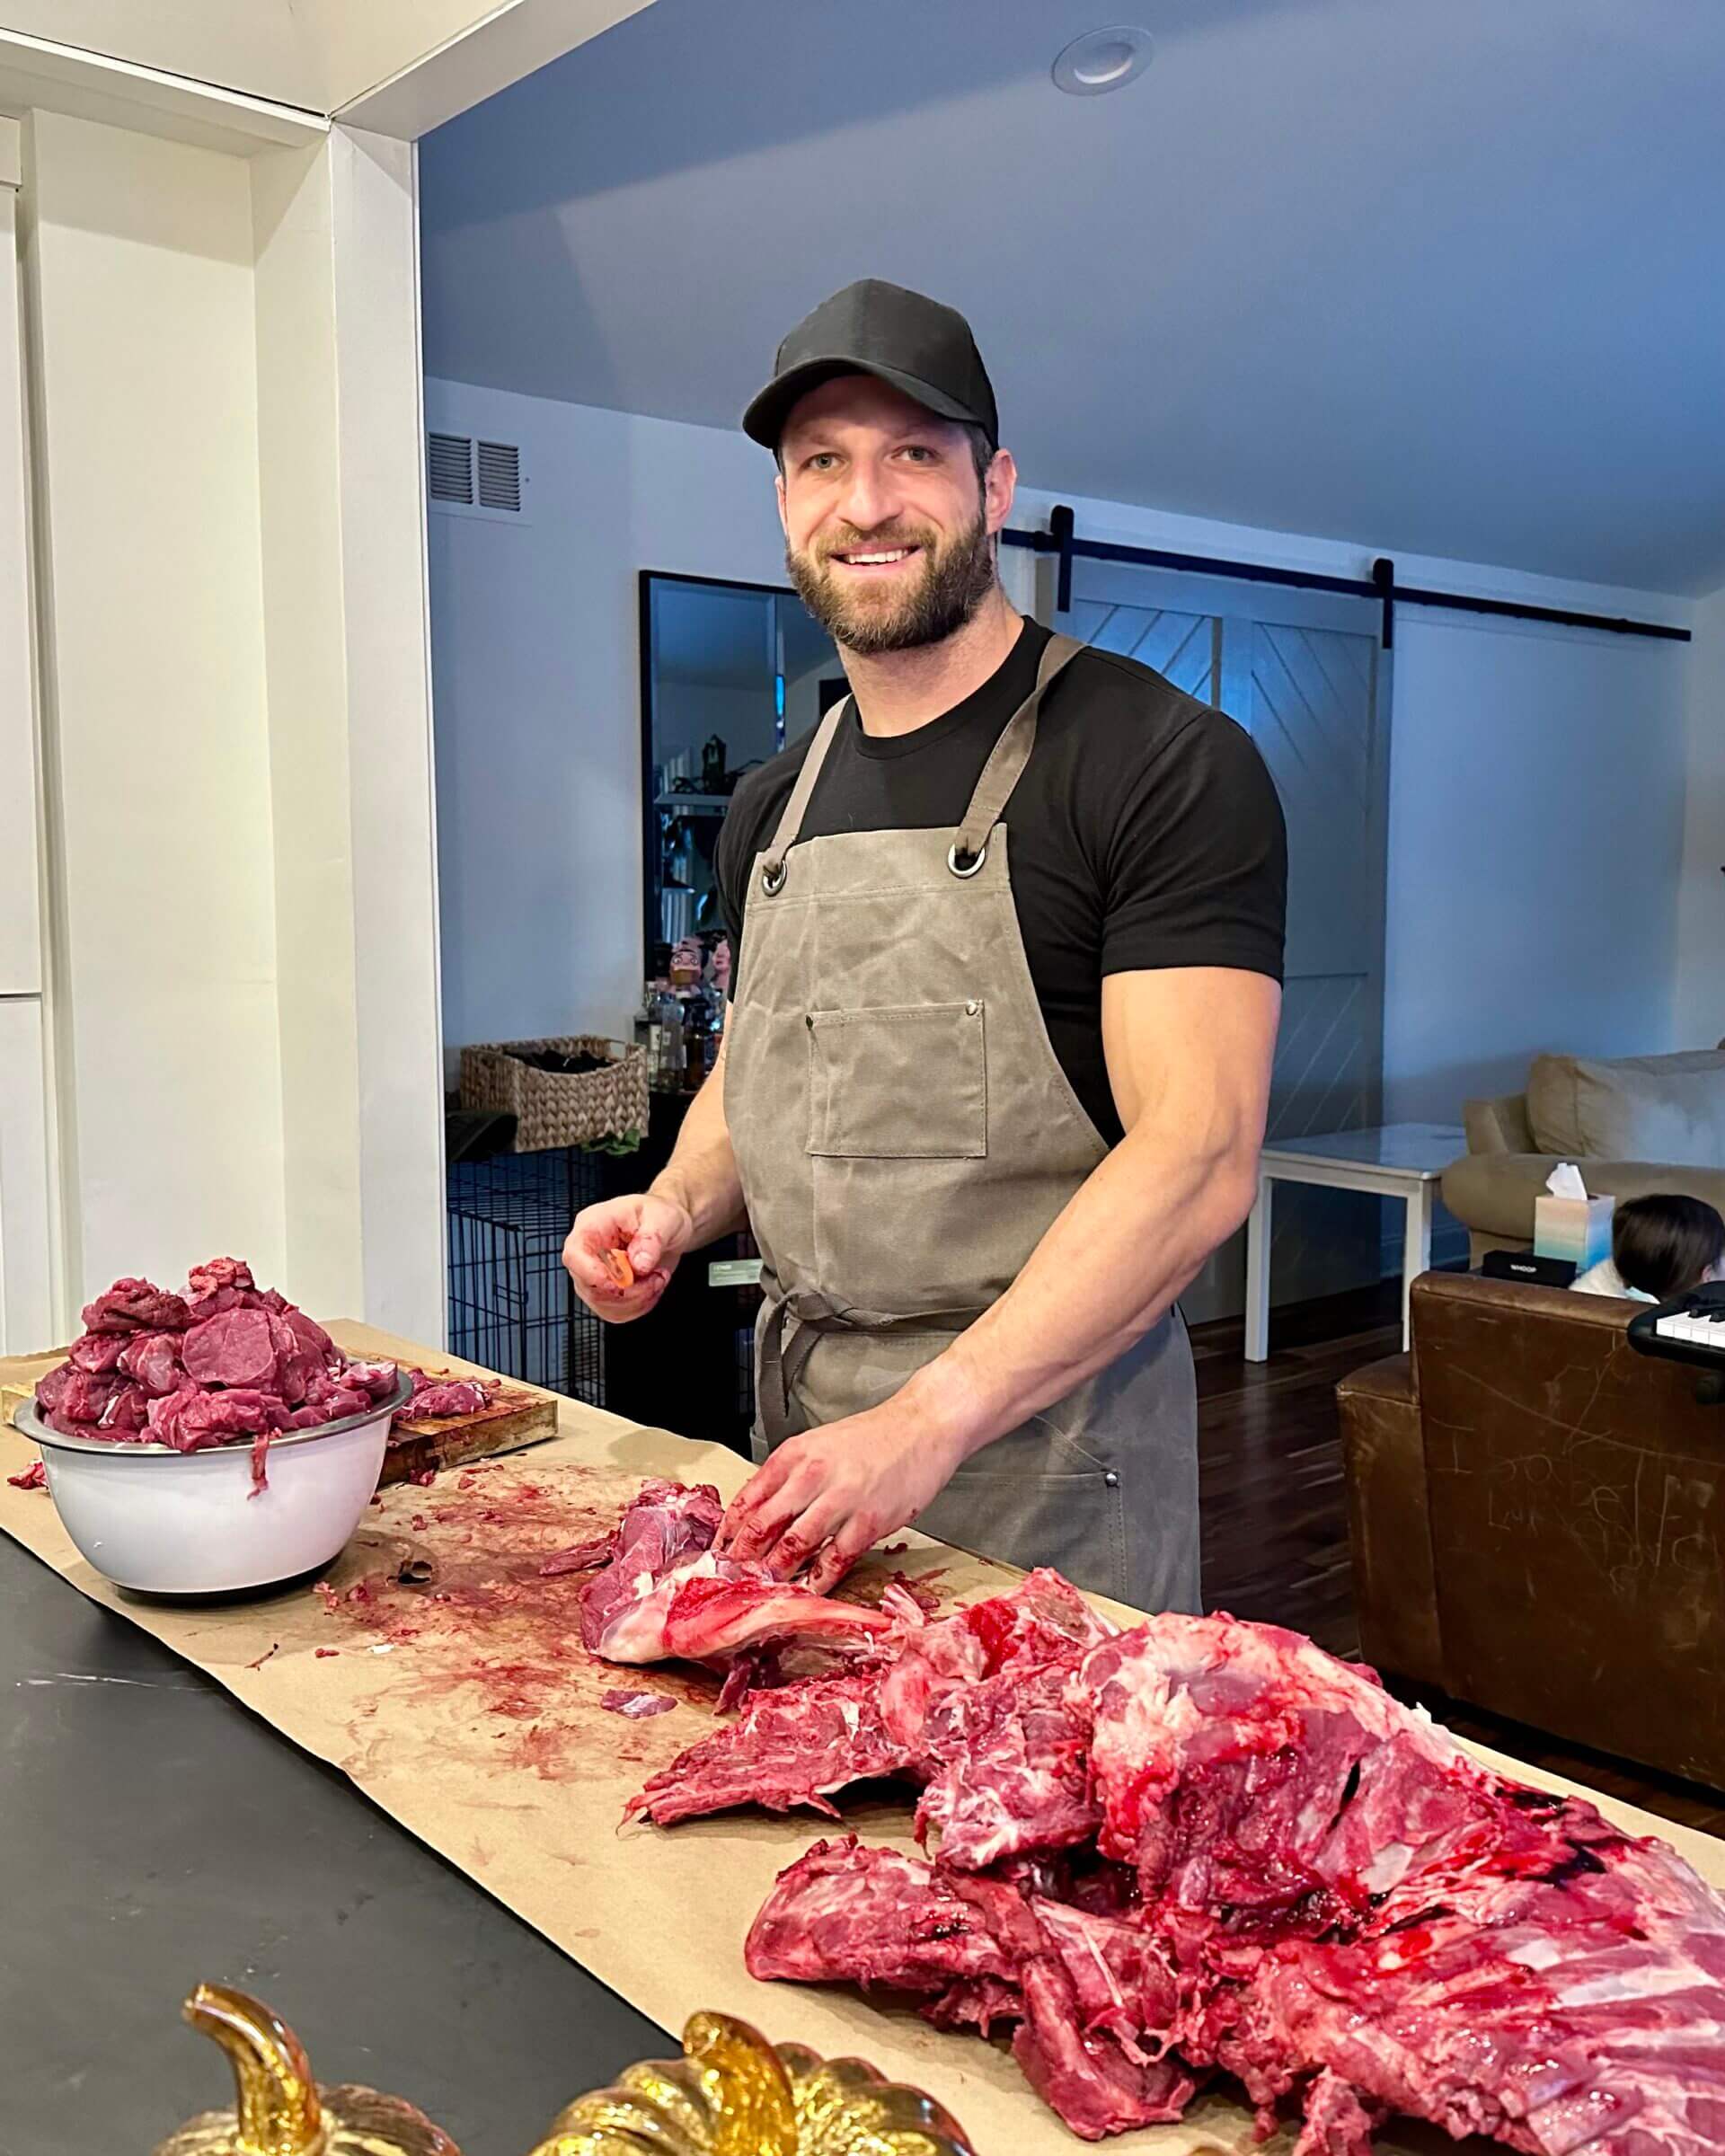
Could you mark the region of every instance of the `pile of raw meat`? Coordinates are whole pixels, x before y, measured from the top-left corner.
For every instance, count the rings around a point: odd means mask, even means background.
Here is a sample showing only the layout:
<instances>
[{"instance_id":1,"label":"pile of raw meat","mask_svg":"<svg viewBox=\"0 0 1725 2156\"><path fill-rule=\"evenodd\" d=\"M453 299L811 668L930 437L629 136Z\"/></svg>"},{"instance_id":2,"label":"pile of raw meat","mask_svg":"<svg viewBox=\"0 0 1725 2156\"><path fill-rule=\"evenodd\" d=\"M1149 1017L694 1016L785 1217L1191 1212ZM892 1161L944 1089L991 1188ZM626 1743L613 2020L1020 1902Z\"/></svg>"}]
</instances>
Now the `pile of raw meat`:
<instances>
[{"instance_id":1,"label":"pile of raw meat","mask_svg":"<svg viewBox=\"0 0 1725 2156\"><path fill-rule=\"evenodd\" d=\"M281 1432L316 1427L358 1412L396 1392L399 1371L394 1362L349 1358L322 1327L274 1290L260 1290L244 1261L221 1257L191 1270L184 1293L167 1292L141 1278L123 1278L82 1311L84 1330L63 1364L38 1382L35 1401L49 1427L66 1436L164 1445L185 1453L244 1441L252 1445L254 1487L265 1487L268 1444ZM414 1370L412 1396L400 1412L405 1418L470 1413L484 1407L491 1388L481 1380L433 1380Z\"/></svg>"},{"instance_id":2,"label":"pile of raw meat","mask_svg":"<svg viewBox=\"0 0 1725 2156\"><path fill-rule=\"evenodd\" d=\"M748 1693L739 1715L651 1779L630 1808L663 1825L741 1804L820 1808L845 1784L891 1775L921 1786L916 1822L926 1860L845 1839L819 1842L783 1873L749 1932L746 1961L756 1977L850 1982L913 1994L939 2026L1013 2029L1013 2053L1035 2089L1087 2140L1180 2116L1201 2084L1221 2072L1243 2084L1266 2134L1289 2104L1304 2114L1297 2156L1363 2156L1376 2125L1402 2113L1543 2156L1689 2156L1725 2150L1725 1904L1668 1847L1614 1831L1590 1804L1523 1787L1479 1767L1423 1715L1397 1705L1370 1672L1336 1661L1295 1633L1227 1619L1163 1616L1118 1634L1056 1573L1036 1572L1009 1594L930 1623L901 1596L880 1631L827 1673ZM629 1565L631 1513L588 1595L597 1649L679 1577L679 1563ZM669 1485L641 1501L662 1516Z\"/></svg>"}]
</instances>

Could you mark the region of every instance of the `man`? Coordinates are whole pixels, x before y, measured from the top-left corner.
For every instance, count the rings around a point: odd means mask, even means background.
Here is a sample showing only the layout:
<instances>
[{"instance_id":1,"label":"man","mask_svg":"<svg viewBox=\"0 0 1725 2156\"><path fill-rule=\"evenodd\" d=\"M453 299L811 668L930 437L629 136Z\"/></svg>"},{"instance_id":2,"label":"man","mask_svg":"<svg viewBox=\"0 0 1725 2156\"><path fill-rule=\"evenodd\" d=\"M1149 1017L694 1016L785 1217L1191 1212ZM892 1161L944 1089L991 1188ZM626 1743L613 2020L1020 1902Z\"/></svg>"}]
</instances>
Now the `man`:
<instances>
[{"instance_id":1,"label":"man","mask_svg":"<svg viewBox=\"0 0 1725 2156\"><path fill-rule=\"evenodd\" d=\"M755 1475L727 1512L719 1546L828 1587L876 1541L914 1519L933 1534L1154 1609L1199 1606L1193 1365L1175 1299L1252 1204L1278 1010L1286 868L1280 808L1249 738L1144 666L1076 646L1018 616L997 581L996 548L1016 485L986 373L964 319L923 296L869 280L829 298L787 338L744 429L775 455L790 576L840 648L852 693L816 730L739 785L716 860L736 957L721 1065L692 1107L672 1160L647 1193L590 1208L574 1222L564 1259L585 1302L614 1321L642 1316L686 1252L748 1220L764 1255ZM618 1290L604 1256L620 1247L637 1277Z\"/></svg>"}]
</instances>

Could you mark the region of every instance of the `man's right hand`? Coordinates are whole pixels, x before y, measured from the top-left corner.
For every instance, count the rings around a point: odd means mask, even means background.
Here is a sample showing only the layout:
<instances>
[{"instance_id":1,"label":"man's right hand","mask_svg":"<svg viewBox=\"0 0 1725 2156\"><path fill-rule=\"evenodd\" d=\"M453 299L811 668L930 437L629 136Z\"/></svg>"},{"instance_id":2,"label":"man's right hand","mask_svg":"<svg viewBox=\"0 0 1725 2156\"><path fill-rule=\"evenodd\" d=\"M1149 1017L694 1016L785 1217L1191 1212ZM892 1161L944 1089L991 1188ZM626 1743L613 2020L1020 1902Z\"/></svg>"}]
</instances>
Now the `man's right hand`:
<instances>
[{"instance_id":1,"label":"man's right hand","mask_svg":"<svg viewBox=\"0 0 1725 2156\"><path fill-rule=\"evenodd\" d=\"M564 1246L562 1259L579 1297L597 1316L609 1322L626 1322L646 1314L659 1300L676 1266L693 1241L694 1224L685 1206L670 1199L650 1193L619 1197L583 1210L577 1215ZM606 1262L606 1252L622 1250L635 1278L629 1288L620 1287Z\"/></svg>"}]
</instances>

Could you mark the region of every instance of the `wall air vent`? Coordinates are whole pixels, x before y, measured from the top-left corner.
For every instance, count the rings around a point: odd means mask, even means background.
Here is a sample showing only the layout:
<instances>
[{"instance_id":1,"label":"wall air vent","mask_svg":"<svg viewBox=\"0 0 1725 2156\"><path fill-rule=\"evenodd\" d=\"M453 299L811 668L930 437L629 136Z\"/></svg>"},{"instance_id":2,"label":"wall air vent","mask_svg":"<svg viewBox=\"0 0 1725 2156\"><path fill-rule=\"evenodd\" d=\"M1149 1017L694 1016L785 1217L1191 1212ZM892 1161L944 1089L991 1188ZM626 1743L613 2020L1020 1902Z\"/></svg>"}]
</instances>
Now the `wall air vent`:
<instances>
[{"instance_id":1,"label":"wall air vent","mask_svg":"<svg viewBox=\"0 0 1725 2156\"><path fill-rule=\"evenodd\" d=\"M518 514L522 507L519 446L481 440L477 444L478 499L482 506L497 510Z\"/></svg>"},{"instance_id":2,"label":"wall air vent","mask_svg":"<svg viewBox=\"0 0 1725 2156\"><path fill-rule=\"evenodd\" d=\"M428 436L428 468L429 498L435 502L472 506L474 499L473 478L473 442L470 437L434 432Z\"/></svg>"},{"instance_id":3,"label":"wall air vent","mask_svg":"<svg viewBox=\"0 0 1725 2156\"><path fill-rule=\"evenodd\" d=\"M427 435L427 481L429 506L440 511L510 523L527 523L521 447L518 445L477 438L469 435L432 430Z\"/></svg>"}]
</instances>

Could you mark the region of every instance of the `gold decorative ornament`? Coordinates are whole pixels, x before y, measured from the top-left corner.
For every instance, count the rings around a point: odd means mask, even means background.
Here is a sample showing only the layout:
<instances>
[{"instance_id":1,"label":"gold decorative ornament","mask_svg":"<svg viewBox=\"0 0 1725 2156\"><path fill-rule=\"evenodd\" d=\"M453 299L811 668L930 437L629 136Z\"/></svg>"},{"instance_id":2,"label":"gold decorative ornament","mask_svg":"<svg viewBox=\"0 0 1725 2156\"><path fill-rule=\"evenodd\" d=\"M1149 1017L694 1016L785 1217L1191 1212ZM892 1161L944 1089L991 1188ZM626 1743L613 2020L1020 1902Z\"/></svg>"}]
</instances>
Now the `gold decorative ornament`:
<instances>
[{"instance_id":1,"label":"gold decorative ornament","mask_svg":"<svg viewBox=\"0 0 1725 2156\"><path fill-rule=\"evenodd\" d=\"M643 2063L624 2070L616 2086L579 2098L563 2111L533 2156L975 2156L962 2128L939 2104L918 2090L886 2081L877 2071L857 2059L826 2060L800 2046L774 2046L747 2024L719 2013L697 2013L686 2024L680 2061Z\"/></svg>"},{"instance_id":2,"label":"gold decorative ornament","mask_svg":"<svg viewBox=\"0 0 1725 2156\"><path fill-rule=\"evenodd\" d=\"M204 1984L184 2002L183 2019L222 2047L232 2063L237 2096L234 2109L201 2115L158 2146L155 2156L461 2156L456 2145L411 2103L360 2087L318 2088L297 2037L270 2009L239 1991Z\"/></svg>"}]
</instances>

